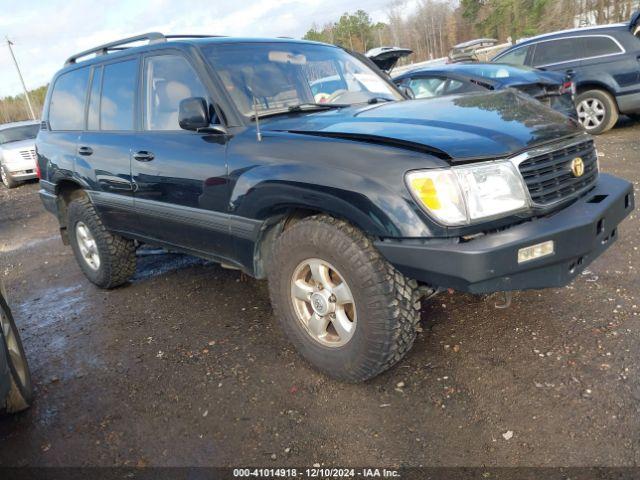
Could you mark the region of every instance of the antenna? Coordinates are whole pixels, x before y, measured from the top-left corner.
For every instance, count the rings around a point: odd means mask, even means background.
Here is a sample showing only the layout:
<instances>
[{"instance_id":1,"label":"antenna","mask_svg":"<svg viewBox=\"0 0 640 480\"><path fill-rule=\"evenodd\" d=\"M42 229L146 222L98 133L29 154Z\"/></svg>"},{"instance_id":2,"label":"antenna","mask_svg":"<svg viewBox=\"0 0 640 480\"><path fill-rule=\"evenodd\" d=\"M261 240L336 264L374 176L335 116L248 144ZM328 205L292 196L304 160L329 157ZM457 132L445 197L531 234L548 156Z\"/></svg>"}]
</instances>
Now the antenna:
<instances>
[{"instance_id":1,"label":"antenna","mask_svg":"<svg viewBox=\"0 0 640 480\"><path fill-rule=\"evenodd\" d=\"M257 141L260 142L262 141L262 135L260 129L258 110L258 105L257 100L255 96L253 96L254 118L255 118L256 128L256 133Z\"/></svg>"}]
</instances>

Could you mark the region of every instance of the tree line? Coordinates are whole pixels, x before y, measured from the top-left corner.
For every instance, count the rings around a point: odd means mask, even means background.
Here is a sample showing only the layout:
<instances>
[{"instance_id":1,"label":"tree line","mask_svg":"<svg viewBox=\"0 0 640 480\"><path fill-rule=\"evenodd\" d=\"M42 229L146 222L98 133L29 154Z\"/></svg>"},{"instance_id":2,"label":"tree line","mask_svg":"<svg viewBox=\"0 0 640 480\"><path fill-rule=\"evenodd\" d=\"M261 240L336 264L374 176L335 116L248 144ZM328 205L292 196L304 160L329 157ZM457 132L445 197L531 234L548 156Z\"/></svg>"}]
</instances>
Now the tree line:
<instances>
[{"instance_id":1,"label":"tree line","mask_svg":"<svg viewBox=\"0 0 640 480\"><path fill-rule=\"evenodd\" d=\"M0 124L30 119L30 114L24 94L6 97L0 99ZM46 85L29 91L29 97L35 114L38 120L40 118L48 86Z\"/></svg>"},{"instance_id":2,"label":"tree line","mask_svg":"<svg viewBox=\"0 0 640 480\"><path fill-rule=\"evenodd\" d=\"M411 3L407 0L390 0L386 10L386 22L374 22L369 13L362 9L352 13L345 13L334 21L323 25L314 25L304 34L305 39L334 44L363 53L372 48L380 46L400 46L412 49L414 53L407 61L414 62L446 56L453 45L470 39L484 37L495 38L501 42L510 38L514 40L560 29L589 25L628 21L633 11L640 8L640 0L421 0ZM0 99L0 123L28 119L29 115L23 95ZM40 115L47 87L43 86L29 92L36 115Z\"/></svg>"},{"instance_id":3,"label":"tree line","mask_svg":"<svg viewBox=\"0 0 640 480\"><path fill-rule=\"evenodd\" d=\"M413 50L412 62L444 57L453 45L476 38L494 38L502 42L531 36L560 29L589 25L628 21L634 10L640 8L640 0L418 0L417 4L402 0L393 0L387 5L387 22L373 22L369 13L363 10L344 14L335 21L320 26L315 24L305 35L305 39L326 42L365 53L370 48L389 45L405 47Z\"/></svg>"}]
</instances>

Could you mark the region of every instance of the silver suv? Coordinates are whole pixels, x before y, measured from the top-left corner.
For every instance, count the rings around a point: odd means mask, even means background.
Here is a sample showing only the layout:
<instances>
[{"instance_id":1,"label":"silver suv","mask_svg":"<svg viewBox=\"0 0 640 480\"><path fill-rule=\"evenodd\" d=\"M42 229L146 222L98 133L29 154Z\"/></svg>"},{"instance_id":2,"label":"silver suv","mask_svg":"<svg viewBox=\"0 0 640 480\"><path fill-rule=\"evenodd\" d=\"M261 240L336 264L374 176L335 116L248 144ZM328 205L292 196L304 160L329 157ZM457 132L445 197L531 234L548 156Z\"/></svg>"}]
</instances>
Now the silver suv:
<instances>
[{"instance_id":1,"label":"silver suv","mask_svg":"<svg viewBox=\"0 0 640 480\"><path fill-rule=\"evenodd\" d=\"M22 182L26 180L37 178L37 172L35 146L35 139L39 130L39 122L29 121L24 121L0 125L0 171L2 182L6 188L13 188L17 186Z\"/></svg>"}]
</instances>

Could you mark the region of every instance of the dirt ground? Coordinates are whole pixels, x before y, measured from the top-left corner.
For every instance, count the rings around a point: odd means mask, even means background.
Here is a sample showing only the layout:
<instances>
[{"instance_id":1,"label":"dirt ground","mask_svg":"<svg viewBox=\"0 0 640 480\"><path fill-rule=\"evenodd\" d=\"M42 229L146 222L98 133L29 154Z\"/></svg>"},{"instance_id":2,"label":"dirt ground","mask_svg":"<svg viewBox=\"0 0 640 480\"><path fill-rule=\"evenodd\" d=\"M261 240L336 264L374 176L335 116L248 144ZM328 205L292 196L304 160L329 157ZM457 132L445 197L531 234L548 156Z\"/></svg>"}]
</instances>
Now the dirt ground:
<instances>
[{"instance_id":1,"label":"dirt ground","mask_svg":"<svg viewBox=\"0 0 640 480\"><path fill-rule=\"evenodd\" d=\"M240 465L285 466L524 466L637 466L640 462L640 285L639 216L637 212L622 225L618 242L567 288L517 293L509 310L494 309L494 299L460 294L443 294L423 306L423 328L410 355L396 367L366 384L353 385L334 382L310 368L284 339L272 314L265 282L241 279L240 274L201 260L179 255L141 256L136 277L129 285L112 291L99 290L84 278L69 249L61 244L54 217L44 211L37 195L38 184L32 183L11 191L0 189L0 246L2 273L28 355L35 384L36 404L23 414L0 420L0 466L19 465L44 466L236 466ZM637 186L640 179L640 125L623 120L616 130L597 138L602 170L630 179Z\"/></svg>"}]
</instances>

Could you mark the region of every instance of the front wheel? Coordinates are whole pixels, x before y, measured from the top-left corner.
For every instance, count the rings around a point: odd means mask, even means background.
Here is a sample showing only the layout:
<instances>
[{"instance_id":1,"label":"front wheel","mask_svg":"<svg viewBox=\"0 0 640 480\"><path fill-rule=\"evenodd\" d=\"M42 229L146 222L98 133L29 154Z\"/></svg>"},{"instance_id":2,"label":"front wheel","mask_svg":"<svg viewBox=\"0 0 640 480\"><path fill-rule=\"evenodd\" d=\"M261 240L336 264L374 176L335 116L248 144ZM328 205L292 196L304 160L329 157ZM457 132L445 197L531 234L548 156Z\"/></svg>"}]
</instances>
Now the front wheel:
<instances>
[{"instance_id":1,"label":"front wheel","mask_svg":"<svg viewBox=\"0 0 640 480\"><path fill-rule=\"evenodd\" d=\"M10 173L4 165L0 165L0 175L3 184L6 188L11 189L17 187L20 183L13 178Z\"/></svg>"},{"instance_id":2,"label":"front wheel","mask_svg":"<svg viewBox=\"0 0 640 480\"><path fill-rule=\"evenodd\" d=\"M112 288L127 282L131 276L135 273L136 265L135 246L133 241L121 237L106 230L100 218L88 198L83 197L73 200L68 207L68 227L70 242L77 261L87 278L101 288Z\"/></svg>"},{"instance_id":3,"label":"front wheel","mask_svg":"<svg viewBox=\"0 0 640 480\"><path fill-rule=\"evenodd\" d=\"M576 108L579 121L588 133L596 135L607 131L614 127L617 122L619 114L615 100L609 93L601 90L589 90L578 95L576 99Z\"/></svg>"},{"instance_id":4,"label":"front wheel","mask_svg":"<svg viewBox=\"0 0 640 480\"><path fill-rule=\"evenodd\" d=\"M280 320L283 330L296 348L311 364L333 378L354 382L367 380L390 368L408 352L415 340L420 308L418 289L415 281L407 279L381 256L367 236L346 222L324 215L318 215L303 220L286 229L277 240L268 274L270 295L275 314Z\"/></svg>"}]
</instances>

